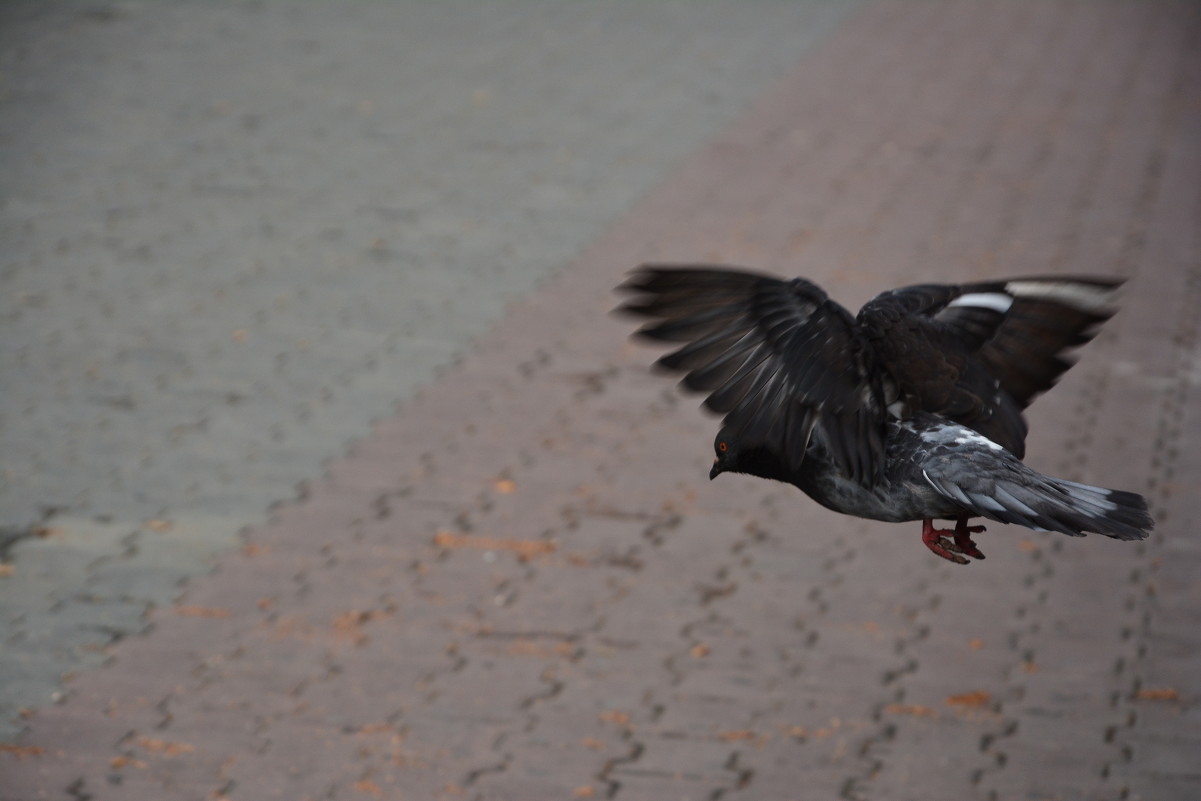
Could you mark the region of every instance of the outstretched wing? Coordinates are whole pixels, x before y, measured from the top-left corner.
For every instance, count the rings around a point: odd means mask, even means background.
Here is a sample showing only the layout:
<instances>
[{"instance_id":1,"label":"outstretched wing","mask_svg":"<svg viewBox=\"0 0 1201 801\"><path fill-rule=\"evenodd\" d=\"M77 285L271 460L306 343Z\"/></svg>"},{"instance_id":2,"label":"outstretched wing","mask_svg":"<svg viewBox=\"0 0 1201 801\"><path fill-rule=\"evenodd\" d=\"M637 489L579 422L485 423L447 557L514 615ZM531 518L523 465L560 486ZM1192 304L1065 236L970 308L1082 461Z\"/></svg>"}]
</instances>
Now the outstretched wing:
<instances>
[{"instance_id":1,"label":"outstretched wing","mask_svg":"<svg viewBox=\"0 0 1201 801\"><path fill-rule=\"evenodd\" d=\"M923 410L969 426L1022 458L1027 427L1021 412L1037 395L1051 387L1072 363L1064 353L1089 341L1115 310L1114 297L1122 279L1074 276L1044 276L957 285L921 284L883 293L863 307L856 320L886 370L892 376L911 414Z\"/></svg>"},{"instance_id":2,"label":"outstretched wing","mask_svg":"<svg viewBox=\"0 0 1201 801\"><path fill-rule=\"evenodd\" d=\"M657 361L660 366L685 374L681 384L689 390L709 393L704 405L725 416L725 425L747 445L764 444L779 453L791 470L799 466L815 429L843 472L856 481L873 485L883 470L882 424L885 416L883 393L869 350L856 332L855 321L845 309L829 299L819 287L803 279L785 280L728 267L647 265L638 268L620 289L636 294L618 310L652 319L638 333L652 339L687 344Z\"/></svg>"}]
</instances>

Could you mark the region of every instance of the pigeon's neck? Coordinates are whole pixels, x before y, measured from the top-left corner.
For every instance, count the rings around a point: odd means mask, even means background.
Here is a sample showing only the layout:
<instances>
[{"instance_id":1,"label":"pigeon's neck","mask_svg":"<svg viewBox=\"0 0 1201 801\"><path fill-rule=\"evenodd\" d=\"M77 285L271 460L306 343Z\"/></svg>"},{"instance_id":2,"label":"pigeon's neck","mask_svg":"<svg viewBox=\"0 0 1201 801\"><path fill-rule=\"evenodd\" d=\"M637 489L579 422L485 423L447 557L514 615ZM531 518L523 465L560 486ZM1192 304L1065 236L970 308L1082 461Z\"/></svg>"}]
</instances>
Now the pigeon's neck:
<instances>
[{"instance_id":1,"label":"pigeon's neck","mask_svg":"<svg viewBox=\"0 0 1201 801\"><path fill-rule=\"evenodd\" d=\"M746 451L741 454L736 466L731 471L789 483L797 483L801 470L790 470L777 453L767 448L753 448Z\"/></svg>"}]
</instances>

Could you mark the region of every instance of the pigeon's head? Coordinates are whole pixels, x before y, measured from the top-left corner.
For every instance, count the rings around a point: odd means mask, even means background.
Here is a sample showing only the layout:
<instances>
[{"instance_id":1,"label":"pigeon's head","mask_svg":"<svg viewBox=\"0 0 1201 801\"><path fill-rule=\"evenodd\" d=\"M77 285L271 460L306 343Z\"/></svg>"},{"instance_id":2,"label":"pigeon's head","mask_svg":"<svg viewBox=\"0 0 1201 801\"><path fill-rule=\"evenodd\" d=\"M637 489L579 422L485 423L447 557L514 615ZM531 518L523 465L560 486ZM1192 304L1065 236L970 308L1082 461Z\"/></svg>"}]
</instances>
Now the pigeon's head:
<instances>
[{"instance_id":1,"label":"pigeon's head","mask_svg":"<svg viewBox=\"0 0 1201 801\"><path fill-rule=\"evenodd\" d=\"M714 448L715 458L710 473L710 480L725 472L741 473L778 480L786 481L791 480L789 472L780 458L773 450L755 442L746 443L740 434L729 427L723 427L714 440Z\"/></svg>"},{"instance_id":2,"label":"pigeon's head","mask_svg":"<svg viewBox=\"0 0 1201 801\"><path fill-rule=\"evenodd\" d=\"M714 442L715 457L710 474L711 480L723 472L741 472L738 467L739 461L738 441L728 428L723 428L718 434Z\"/></svg>"}]
</instances>

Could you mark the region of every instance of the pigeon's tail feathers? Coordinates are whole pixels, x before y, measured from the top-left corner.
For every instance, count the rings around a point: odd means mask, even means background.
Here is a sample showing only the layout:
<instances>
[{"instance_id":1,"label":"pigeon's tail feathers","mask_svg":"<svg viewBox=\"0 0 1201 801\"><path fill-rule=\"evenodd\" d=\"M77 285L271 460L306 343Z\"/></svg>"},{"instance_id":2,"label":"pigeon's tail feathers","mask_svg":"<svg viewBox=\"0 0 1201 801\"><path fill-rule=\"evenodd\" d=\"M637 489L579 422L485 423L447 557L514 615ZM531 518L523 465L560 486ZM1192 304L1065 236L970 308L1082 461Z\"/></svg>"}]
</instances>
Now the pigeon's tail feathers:
<instances>
[{"instance_id":1,"label":"pigeon's tail feathers","mask_svg":"<svg viewBox=\"0 0 1201 801\"><path fill-rule=\"evenodd\" d=\"M1048 479L1047 484L1062 498L1061 502L1070 510L1067 516L1069 524L1079 527L1081 533L1087 532L1096 533L1122 540L1141 540L1146 538L1154 526L1145 498L1137 493L1103 488L1057 479Z\"/></svg>"},{"instance_id":2,"label":"pigeon's tail feathers","mask_svg":"<svg viewBox=\"0 0 1201 801\"><path fill-rule=\"evenodd\" d=\"M1000 522L1020 525L1031 529L1057 532L1072 536L1094 533L1122 540L1143 540L1155 526L1144 497L1135 493L1098 487L1046 476L1026 466L1004 451L991 453L993 465L936 459L927 464L923 472L928 482L941 494L955 501L973 513ZM976 461L981 454L973 454L969 461Z\"/></svg>"}]
</instances>

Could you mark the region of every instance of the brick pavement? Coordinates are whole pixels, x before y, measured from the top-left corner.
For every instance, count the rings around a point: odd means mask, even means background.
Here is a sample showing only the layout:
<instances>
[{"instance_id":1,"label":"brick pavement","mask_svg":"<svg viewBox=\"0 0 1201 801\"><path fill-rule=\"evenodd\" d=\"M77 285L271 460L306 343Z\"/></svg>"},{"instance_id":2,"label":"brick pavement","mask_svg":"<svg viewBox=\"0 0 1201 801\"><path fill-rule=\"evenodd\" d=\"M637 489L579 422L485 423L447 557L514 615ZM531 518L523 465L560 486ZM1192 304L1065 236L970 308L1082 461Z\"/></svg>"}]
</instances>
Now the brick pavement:
<instances>
[{"instance_id":1,"label":"brick pavement","mask_svg":"<svg viewBox=\"0 0 1201 801\"><path fill-rule=\"evenodd\" d=\"M371 431L205 577L191 582L177 605L154 610L149 634L120 641L104 667L76 675L64 703L35 713L20 744L43 752L4 755L5 798L483 798L1189 799L1198 796L1201 544L1197 542L1201 365L1196 309L1201 301L1200 9L1191 3L872 2L858 11L721 136L699 150L555 277L516 304L461 361ZM912 528L834 517L789 489L738 476L705 482L713 424L645 368L653 353L625 342L628 324L609 317L612 284L642 259L703 259L751 263L812 277L851 306L894 283L1015 272L1086 270L1130 276L1124 307L1058 389L1034 406L1029 462L1059 475L1147 492L1160 526L1146 544L1064 538L993 525L979 540L989 560L963 569L931 557Z\"/></svg>"},{"instance_id":2,"label":"brick pavement","mask_svg":"<svg viewBox=\"0 0 1201 801\"><path fill-rule=\"evenodd\" d=\"M180 579L206 571L212 556L237 544L239 529L265 521L270 503L295 496L295 486L447 366L538 280L561 267L682 158L709 138L845 14L844 5L769 0L642 4L619 0L574 5L536 0L491 0L487 3L361 2L346 4L241 1L117 4L17 0L0 6L0 371L0 556L16 569L0 586L0 739L19 732L18 709L50 702L64 673L101 662L105 645L143 628L147 606L170 604Z\"/></svg>"}]
</instances>

